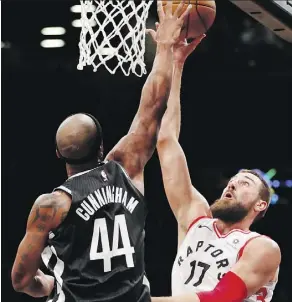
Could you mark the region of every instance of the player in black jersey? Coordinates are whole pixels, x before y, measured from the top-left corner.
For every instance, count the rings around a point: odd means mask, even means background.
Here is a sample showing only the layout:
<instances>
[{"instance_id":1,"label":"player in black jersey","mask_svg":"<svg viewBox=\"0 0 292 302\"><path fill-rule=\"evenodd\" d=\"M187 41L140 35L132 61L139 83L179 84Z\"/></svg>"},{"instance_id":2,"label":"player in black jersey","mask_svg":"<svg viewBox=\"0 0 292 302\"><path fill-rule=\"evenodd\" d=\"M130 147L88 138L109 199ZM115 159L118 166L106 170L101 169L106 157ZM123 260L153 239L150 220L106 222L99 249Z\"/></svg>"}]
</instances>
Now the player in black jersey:
<instances>
[{"instance_id":1,"label":"player in black jersey","mask_svg":"<svg viewBox=\"0 0 292 302\"><path fill-rule=\"evenodd\" d=\"M123 137L103 161L102 135L100 126L97 120L88 114L76 114L67 118L59 127L56 136L57 155L65 160L68 179L52 193L42 195L35 201L28 219L26 233L18 249L12 272L12 281L14 289L36 297L49 296L48 301L127 302L138 302L150 301L149 288L145 285L144 268L144 230L146 207L143 197L144 190L143 173L144 167L156 147L157 135L170 91L172 73L173 45L178 39L184 18L190 9L178 17L182 9L182 4L173 14L170 0L164 14L161 2L158 9L160 24L154 37L157 43L157 51L152 70L144 86L138 111L127 135ZM41 258L53 275L46 275L39 269Z\"/></svg>"}]
</instances>

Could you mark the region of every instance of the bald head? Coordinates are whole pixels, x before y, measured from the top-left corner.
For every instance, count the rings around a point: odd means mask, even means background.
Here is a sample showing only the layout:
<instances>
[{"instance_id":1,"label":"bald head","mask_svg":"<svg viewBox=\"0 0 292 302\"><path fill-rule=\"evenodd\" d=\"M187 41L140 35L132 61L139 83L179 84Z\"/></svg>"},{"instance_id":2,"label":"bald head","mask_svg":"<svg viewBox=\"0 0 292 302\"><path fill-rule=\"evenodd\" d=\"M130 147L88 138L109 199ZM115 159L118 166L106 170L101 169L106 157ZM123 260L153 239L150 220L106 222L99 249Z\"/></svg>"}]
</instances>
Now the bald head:
<instances>
[{"instance_id":1,"label":"bald head","mask_svg":"<svg viewBox=\"0 0 292 302\"><path fill-rule=\"evenodd\" d=\"M97 125L91 117L87 115L82 113L78 113L68 117L62 122L57 131L56 136L56 140L57 148L61 156L67 159L76 160L86 158L90 155L93 154L92 160L95 154L97 159L101 146L102 140L101 128L97 121Z\"/></svg>"}]
</instances>

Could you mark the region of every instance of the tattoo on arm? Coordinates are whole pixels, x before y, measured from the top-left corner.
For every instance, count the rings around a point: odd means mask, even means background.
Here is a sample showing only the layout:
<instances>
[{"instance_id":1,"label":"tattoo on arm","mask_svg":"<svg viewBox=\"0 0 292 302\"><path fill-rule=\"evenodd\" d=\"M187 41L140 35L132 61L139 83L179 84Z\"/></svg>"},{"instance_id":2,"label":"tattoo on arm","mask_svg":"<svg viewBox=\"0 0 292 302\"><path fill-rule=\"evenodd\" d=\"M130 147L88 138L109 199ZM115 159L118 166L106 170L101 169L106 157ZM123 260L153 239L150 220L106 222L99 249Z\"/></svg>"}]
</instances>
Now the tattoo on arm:
<instances>
[{"instance_id":1,"label":"tattoo on arm","mask_svg":"<svg viewBox=\"0 0 292 302\"><path fill-rule=\"evenodd\" d=\"M17 272L15 274L15 283L19 284L25 276L25 270L24 266L22 262L20 262L17 267Z\"/></svg>"},{"instance_id":2,"label":"tattoo on arm","mask_svg":"<svg viewBox=\"0 0 292 302\"><path fill-rule=\"evenodd\" d=\"M46 228L45 224L41 223L40 223L36 226L38 230L38 232L43 232L47 229Z\"/></svg>"},{"instance_id":3,"label":"tattoo on arm","mask_svg":"<svg viewBox=\"0 0 292 302\"><path fill-rule=\"evenodd\" d=\"M53 220L55 217L58 210L58 209L62 207L62 204L58 203L55 201L48 200L49 204L38 205L36 208L35 212L35 216L32 222L33 223L37 221L39 219L44 222L48 221L49 220ZM52 216L46 214L42 214L40 213L41 209L52 209L53 211L53 212Z\"/></svg>"},{"instance_id":4,"label":"tattoo on arm","mask_svg":"<svg viewBox=\"0 0 292 302\"><path fill-rule=\"evenodd\" d=\"M39 203L35 205L30 216L30 224L34 224L37 232L45 232L48 225L59 225L66 217L69 211L68 206L65 200L56 198L56 196L48 196L44 201Z\"/></svg>"},{"instance_id":5,"label":"tattoo on arm","mask_svg":"<svg viewBox=\"0 0 292 302\"><path fill-rule=\"evenodd\" d=\"M25 236L19 246L17 254L12 271L12 279L14 287L20 290L28 288L34 280L32 280L39 266L41 259L41 254L48 238L49 232L54 229L64 220L67 215L71 205L71 201L61 194L44 194L37 199L30 213L27 224Z\"/></svg>"},{"instance_id":6,"label":"tattoo on arm","mask_svg":"<svg viewBox=\"0 0 292 302\"><path fill-rule=\"evenodd\" d=\"M24 249L22 249L19 255L19 262L16 267L15 278L14 280L16 284L20 284L25 276L26 274L26 268L25 264L29 261L30 261L29 256L32 251L33 253L36 246L36 244L37 246L42 235L34 234L31 238L31 243L27 244L29 245L24 246Z\"/></svg>"},{"instance_id":7,"label":"tattoo on arm","mask_svg":"<svg viewBox=\"0 0 292 302\"><path fill-rule=\"evenodd\" d=\"M22 261L26 261L28 258L28 254L26 253L21 255L21 259Z\"/></svg>"}]
</instances>

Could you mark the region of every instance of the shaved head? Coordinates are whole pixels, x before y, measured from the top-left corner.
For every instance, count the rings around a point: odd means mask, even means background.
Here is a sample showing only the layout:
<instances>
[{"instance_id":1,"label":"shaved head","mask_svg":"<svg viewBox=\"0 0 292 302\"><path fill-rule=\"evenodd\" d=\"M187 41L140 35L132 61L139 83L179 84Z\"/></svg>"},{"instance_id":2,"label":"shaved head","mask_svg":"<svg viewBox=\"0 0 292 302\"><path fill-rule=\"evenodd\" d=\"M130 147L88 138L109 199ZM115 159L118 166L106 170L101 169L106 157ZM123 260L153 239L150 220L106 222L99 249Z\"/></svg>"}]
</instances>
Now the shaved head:
<instances>
[{"instance_id":1,"label":"shaved head","mask_svg":"<svg viewBox=\"0 0 292 302\"><path fill-rule=\"evenodd\" d=\"M66 159L70 159L66 162L77 160L87 159L88 156L93 157L89 159L92 160L96 154L96 160L102 147L102 137L101 128L97 120L94 121L94 118L86 114L82 113L78 113L70 116L63 121L59 127L56 134L56 140L57 150L60 156Z\"/></svg>"}]
</instances>

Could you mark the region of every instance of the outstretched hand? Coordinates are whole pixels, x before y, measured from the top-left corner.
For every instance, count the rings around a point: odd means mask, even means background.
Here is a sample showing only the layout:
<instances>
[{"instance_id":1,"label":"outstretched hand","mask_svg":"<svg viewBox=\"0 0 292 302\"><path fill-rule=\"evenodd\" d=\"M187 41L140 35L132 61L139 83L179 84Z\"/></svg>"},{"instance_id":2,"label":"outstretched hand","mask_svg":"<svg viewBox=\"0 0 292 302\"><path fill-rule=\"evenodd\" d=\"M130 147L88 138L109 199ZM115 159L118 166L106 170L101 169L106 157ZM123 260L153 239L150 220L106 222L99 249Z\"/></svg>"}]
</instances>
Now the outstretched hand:
<instances>
[{"instance_id":1,"label":"outstretched hand","mask_svg":"<svg viewBox=\"0 0 292 302\"><path fill-rule=\"evenodd\" d=\"M197 47L200 43L206 36L204 33L193 40L192 42L188 43L186 39L180 39L174 46L174 61L181 64L185 64L184 63L187 58Z\"/></svg>"},{"instance_id":2,"label":"outstretched hand","mask_svg":"<svg viewBox=\"0 0 292 302\"><path fill-rule=\"evenodd\" d=\"M197 47L206 36L205 34L202 34L189 43L188 44L187 39L186 39L179 37L177 41L174 45L174 61L179 64L184 64L184 63L187 58ZM159 22L154 23L156 27L156 31L152 30L148 30L151 34L151 35L155 37L155 35L159 29L160 25Z\"/></svg>"},{"instance_id":3,"label":"outstretched hand","mask_svg":"<svg viewBox=\"0 0 292 302\"><path fill-rule=\"evenodd\" d=\"M158 1L157 5L157 9L159 18L159 25L156 30L148 29L147 31L152 37L155 42L164 44L173 45L178 42L183 24L186 17L189 13L192 6L190 4L183 14L181 14L184 4L184 0L180 3L174 13L172 13L172 1L167 1L165 12L162 5L162 1Z\"/></svg>"}]
</instances>

